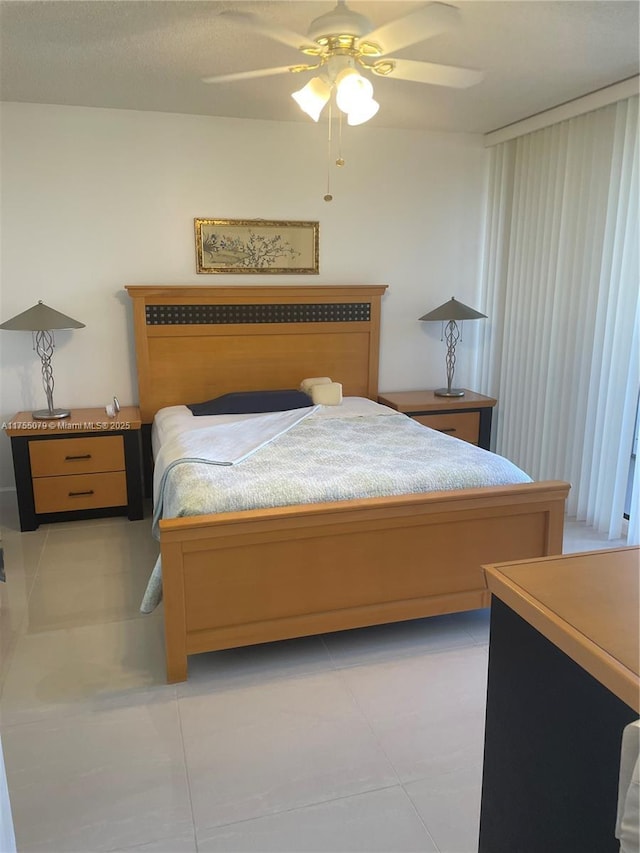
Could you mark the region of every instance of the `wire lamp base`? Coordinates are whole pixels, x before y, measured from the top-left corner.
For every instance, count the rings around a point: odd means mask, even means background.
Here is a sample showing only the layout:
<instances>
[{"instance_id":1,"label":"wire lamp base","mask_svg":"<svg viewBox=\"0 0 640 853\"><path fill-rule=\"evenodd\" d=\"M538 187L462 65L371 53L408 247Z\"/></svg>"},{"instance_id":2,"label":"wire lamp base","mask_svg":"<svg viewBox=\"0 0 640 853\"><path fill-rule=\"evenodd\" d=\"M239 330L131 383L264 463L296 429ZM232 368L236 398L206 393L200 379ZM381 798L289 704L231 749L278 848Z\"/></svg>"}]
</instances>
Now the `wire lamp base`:
<instances>
[{"instance_id":1,"label":"wire lamp base","mask_svg":"<svg viewBox=\"0 0 640 853\"><path fill-rule=\"evenodd\" d=\"M32 418L37 420L58 419L62 419L70 416L70 410L58 409L49 410L45 409L32 412Z\"/></svg>"},{"instance_id":2,"label":"wire lamp base","mask_svg":"<svg viewBox=\"0 0 640 853\"><path fill-rule=\"evenodd\" d=\"M42 377L48 408L32 412L32 417L37 420L49 420L62 419L70 416L70 410L55 408L53 404L54 379L51 360L55 345L52 331L39 330L34 333L34 340L36 352L40 356L42 364Z\"/></svg>"},{"instance_id":3,"label":"wire lamp base","mask_svg":"<svg viewBox=\"0 0 640 853\"><path fill-rule=\"evenodd\" d=\"M449 320L445 328L445 337L447 345L446 364L448 386L445 388L438 389L433 393L437 396L446 397L459 397L464 396L464 389L451 388L454 376L456 359L455 352L456 344L460 337L460 332L455 320Z\"/></svg>"},{"instance_id":4,"label":"wire lamp base","mask_svg":"<svg viewBox=\"0 0 640 853\"><path fill-rule=\"evenodd\" d=\"M465 392L463 389L449 388L441 388L434 391L434 395L442 397L460 397L464 396Z\"/></svg>"}]
</instances>

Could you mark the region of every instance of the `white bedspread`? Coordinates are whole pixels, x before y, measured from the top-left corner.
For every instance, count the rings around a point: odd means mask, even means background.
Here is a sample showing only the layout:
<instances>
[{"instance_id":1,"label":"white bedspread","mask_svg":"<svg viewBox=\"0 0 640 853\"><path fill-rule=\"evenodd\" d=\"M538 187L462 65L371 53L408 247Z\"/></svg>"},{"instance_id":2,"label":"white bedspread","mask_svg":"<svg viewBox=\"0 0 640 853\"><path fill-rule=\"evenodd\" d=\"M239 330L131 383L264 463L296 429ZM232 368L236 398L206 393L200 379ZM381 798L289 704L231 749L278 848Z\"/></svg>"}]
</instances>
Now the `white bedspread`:
<instances>
[{"instance_id":1,"label":"white bedspread","mask_svg":"<svg viewBox=\"0 0 640 853\"><path fill-rule=\"evenodd\" d=\"M346 398L340 406L324 406L252 419L253 427L241 430L242 435L251 435L258 448L235 465L219 465L220 452L213 442L216 435L230 435L219 427L199 427L195 433L172 439L173 449L185 448L179 460L161 450L157 459L154 535L158 535L159 519L298 504L348 500L356 498L441 491L530 482L532 478L502 457L428 428L400 413L362 398ZM142 608L145 612L156 605L161 595L160 565L156 566Z\"/></svg>"}]
</instances>

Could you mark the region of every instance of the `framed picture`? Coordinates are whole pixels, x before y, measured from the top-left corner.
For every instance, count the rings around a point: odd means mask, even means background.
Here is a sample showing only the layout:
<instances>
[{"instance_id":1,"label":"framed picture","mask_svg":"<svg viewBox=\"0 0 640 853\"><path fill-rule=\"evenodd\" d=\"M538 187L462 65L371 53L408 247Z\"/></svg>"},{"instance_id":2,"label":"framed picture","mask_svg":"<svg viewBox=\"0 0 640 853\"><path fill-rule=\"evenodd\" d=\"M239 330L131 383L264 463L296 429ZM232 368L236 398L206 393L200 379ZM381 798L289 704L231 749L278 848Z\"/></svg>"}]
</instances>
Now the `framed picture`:
<instances>
[{"instance_id":1,"label":"framed picture","mask_svg":"<svg viewBox=\"0 0 640 853\"><path fill-rule=\"evenodd\" d=\"M222 219L196 219L195 225L197 273L212 274L319 274L319 223L303 221L232 220Z\"/></svg>"}]
</instances>

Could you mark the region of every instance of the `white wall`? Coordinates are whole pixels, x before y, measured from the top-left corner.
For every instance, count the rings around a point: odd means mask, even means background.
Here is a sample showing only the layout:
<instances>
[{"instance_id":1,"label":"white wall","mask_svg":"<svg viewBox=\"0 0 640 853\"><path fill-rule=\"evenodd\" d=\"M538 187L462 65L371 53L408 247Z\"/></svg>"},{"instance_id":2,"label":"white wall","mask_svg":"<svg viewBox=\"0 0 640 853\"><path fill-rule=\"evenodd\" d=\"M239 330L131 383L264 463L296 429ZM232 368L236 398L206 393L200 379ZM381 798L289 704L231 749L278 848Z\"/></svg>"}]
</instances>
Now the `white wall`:
<instances>
[{"instance_id":1,"label":"white wall","mask_svg":"<svg viewBox=\"0 0 640 853\"><path fill-rule=\"evenodd\" d=\"M332 169L333 202L324 202L327 167L327 124L282 123L115 110L8 103L1 105L1 193L0 322L32 306L38 299L86 324L86 329L58 333L54 362L56 406L102 406L115 392L123 404L138 402L130 311L124 284L325 284L354 283L390 285L383 302L380 390L436 387L444 383L444 345L440 341L440 325L417 322L417 318L453 295L477 308L487 154L479 136L390 130L369 125L344 129L342 151L346 166ZM208 276L195 274L194 217L320 220L320 274L316 276ZM1 375L0 418L6 422L17 412L45 406L39 368L28 333L0 332ZM472 330L460 347L456 383L469 385L475 348ZM0 434L0 488L13 484L8 439Z\"/></svg>"}]
</instances>

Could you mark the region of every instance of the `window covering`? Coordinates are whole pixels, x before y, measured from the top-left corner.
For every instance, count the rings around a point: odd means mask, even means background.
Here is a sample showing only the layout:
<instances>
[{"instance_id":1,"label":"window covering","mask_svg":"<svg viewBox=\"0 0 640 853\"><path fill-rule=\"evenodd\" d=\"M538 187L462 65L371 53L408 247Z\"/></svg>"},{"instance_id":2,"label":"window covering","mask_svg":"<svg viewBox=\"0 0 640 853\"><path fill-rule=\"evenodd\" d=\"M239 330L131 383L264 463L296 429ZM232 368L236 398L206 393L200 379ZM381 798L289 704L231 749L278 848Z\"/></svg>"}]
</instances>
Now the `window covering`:
<instances>
[{"instance_id":1,"label":"window covering","mask_svg":"<svg viewBox=\"0 0 640 853\"><path fill-rule=\"evenodd\" d=\"M572 483L567 512L613 538L622 537L624 506L640 383L638 229L638 100L636 96L495 146L491 155L482 300L490 320L480 332L480 385L483 392L499 397L493 447L537 479L566 479ZM637 476L627 539L631 545L639 541Z\"/></svg>"}]
</instances>

